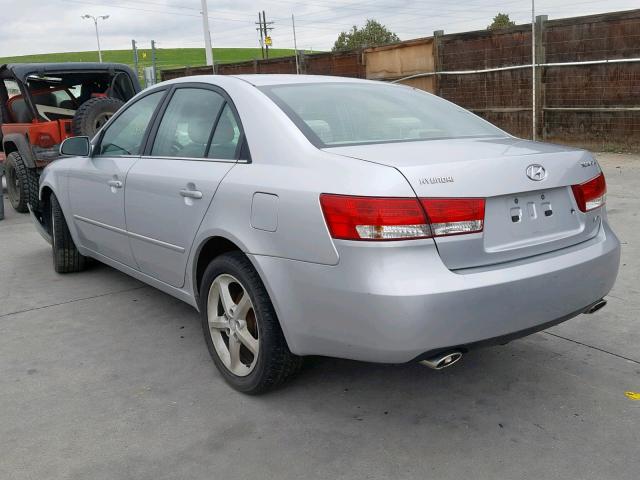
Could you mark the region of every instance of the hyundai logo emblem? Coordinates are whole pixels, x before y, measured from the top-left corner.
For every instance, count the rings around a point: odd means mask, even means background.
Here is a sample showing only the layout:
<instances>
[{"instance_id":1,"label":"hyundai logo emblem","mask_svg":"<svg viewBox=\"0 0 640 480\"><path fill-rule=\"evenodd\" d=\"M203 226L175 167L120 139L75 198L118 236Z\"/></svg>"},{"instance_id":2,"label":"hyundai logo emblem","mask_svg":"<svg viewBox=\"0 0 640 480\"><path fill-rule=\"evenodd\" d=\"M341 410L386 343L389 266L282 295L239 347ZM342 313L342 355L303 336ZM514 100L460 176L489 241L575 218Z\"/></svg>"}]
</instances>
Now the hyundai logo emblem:
<instances>
[{"instance_id":1,"label":"hyundai logo emblem","mask_svg":"<svg viewBox=\"0 0 640 480\"><path fill-rule=\"evenodd\" d=\"M541 165L537 164L533 164L528 166L526 170L526 174L528 178L534 181L540 181L546 178L547 174L546 169Z\"/></svg>"}]
</instances>

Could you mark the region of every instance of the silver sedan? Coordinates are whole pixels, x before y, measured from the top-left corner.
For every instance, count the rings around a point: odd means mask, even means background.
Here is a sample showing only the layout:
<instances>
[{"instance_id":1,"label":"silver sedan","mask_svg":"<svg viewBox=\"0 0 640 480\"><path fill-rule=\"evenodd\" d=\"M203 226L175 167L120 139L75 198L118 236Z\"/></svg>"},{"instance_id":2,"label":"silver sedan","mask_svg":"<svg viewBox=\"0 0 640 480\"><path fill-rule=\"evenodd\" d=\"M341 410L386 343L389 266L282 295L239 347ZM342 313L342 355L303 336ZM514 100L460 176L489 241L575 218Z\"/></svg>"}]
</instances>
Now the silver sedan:
<instances>
[{"instance_id":1,"label":"silver sedan","mask_svg":"<svg viewBox=\"0 0 640 480\"><path fill-rule=\"evenodd\" d=\"M605 205L606 182L595 158L587 151L517 139L467 111L440 98L409 87L334 77L260 75L252 76L200 76L164 82L142 92L117 113L93 139L70 138L61 146L63 157L47 166L41 177L39 205L31 206L38 229L52 244L55 270L60 273L82 271L90 256L192 305L201 312L205 340L217 368L232 387L247 393L258 393L280 384L299 369L302 356L323 355L373 362L397 363L416 361L437 369L453 365L463 354L480 345L499 344L602 307L618 273L620 244L607 221Z\"/></svg>"}]
</instances>

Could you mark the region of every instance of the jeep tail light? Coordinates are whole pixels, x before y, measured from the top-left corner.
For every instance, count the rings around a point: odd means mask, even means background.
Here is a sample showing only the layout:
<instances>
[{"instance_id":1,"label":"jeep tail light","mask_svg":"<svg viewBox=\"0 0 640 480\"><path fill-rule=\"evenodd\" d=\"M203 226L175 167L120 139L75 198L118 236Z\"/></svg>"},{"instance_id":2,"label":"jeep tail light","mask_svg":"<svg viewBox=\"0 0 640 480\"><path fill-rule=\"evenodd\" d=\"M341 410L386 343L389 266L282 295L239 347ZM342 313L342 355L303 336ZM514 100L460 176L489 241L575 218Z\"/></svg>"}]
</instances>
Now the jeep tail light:
<instances>
[{"instance_id":1,"label":"jeep tail light","mask_svg":"<svg viewBox=\"0 0 640 480\"><path fill-rule=\"evenodd\" d=\"M434 237L463 234L480 232L483 230L485 209L485 199L481 198L423 198L421 201L430 222L430 226Z\"/></svg>"},{"instance_id":2,"label":"jeep tail light","mask_svg":"<svg viewBox=\"0 0 640 480\"><path fill-rule=\"evenodd\" d=\"M577 185L573 185L572 188L578 207L582 212L587 212L600 207L604 205L606 200L606 184L604 174L600 173L598 176L584 183Z\"/></svg>"},{"instance_id":3,"label":"jeep tail light","mask_svg":"<svg viewBox=\"0 0 640 480\"><path fill-rule=\"evenodd\" d=\"M55 142L52 136L48 133L39 133L37 136L36 144L41 147L44 148L50 148L54 146Z\"/></svg>"},{"instance_id":4,"label":"jeep tail light","mask_svg":"<svg viewBox=\"0 0 640 480\"><path fill-rule=\"evenodd\" d=\"M483 231L485 199L432 198L428 199L384 197L367 197L321 194L320 199L321 206L332 237L337 239L356 240L406 240L478 232Z\"/></svg>"},{"instance_id":5,"label":"jeep tail light","mask_svg":"<svg viewBox=\"0 0 640 480\"><path fill-rule=\"evenodd\" d=\"M417 198L364 197L323 194L319 196L321 205L331 236L336 239L357 240L398 240L424 238L430 237L430 232L424 212Z\"/></svg>"}]
</instances>

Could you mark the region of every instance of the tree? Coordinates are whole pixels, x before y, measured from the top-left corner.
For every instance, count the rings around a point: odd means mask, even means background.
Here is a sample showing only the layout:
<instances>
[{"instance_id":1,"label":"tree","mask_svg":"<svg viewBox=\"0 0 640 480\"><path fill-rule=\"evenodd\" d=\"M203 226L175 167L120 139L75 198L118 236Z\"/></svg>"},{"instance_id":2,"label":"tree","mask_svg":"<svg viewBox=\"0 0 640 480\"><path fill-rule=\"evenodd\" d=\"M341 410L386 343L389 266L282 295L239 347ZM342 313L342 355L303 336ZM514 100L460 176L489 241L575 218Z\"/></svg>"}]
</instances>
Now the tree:
<instances>
[{"instance_id":1,"label":"tree","mask_svg":"<svg viewBox=\"0 0 640 480\"><path fill-rule=\"evenodd\" d=\"M349 32L341 32L334 44L333 51L342 51L387 44L400 41L399 37L377 21L372 19L367 19L365 26L359 29L355 24Z\"/></svg>"},{"instance_id":2,"label":"tree","mask_svg":"<svg viewBox=\"0 0 640 480\"><path fill-rule=\"evenodd\" d=\"M489 30L494 30L514 26L517 24L510 19L508 14L503 13L499 13L493 18L493 22L486 28Z\"/></svg>"}]
</instances>

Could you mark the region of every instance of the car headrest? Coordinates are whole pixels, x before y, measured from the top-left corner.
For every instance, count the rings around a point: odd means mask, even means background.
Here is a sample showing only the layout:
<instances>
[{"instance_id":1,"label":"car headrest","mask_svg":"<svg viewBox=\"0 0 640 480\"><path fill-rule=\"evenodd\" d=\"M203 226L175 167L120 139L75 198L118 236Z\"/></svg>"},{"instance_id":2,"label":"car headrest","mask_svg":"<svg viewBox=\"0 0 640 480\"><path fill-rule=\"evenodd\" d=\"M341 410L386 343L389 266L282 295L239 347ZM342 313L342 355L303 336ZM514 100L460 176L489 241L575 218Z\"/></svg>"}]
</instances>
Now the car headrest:
<instances>
[{"instance_id":1,"label":"car headrest","mask_svg":"<svg viewBox=\"0 0 640 480\"><path fill-rule=\"evenodd\" d=\"M10 108L12 112L14 119L16 123L29 123L33 120L33 116L24 99L23 98L19 98L10 102Z\"/></svg>"},{"instance_id":2,"label":"car headrest","mask_svg":"<svg viewBox=\"0 0 640 480\"><path fill-rule=\"evenodd\" d=\"M36 104L50 106L57 106L56 97L53 93L42 93L33 95L33 103Z\"/></svg>"},{"instance_id":3,"label":"car headrest","mask_svg":"<svg viewBox=\"0 0 640 480\"><path fill-rule=\"evenodd\" d=\"M228 115L223 114L218 123L215 134L215 139L216 143L228 143L232 142L235 136L235 132L233 123Z\"/></svg>"},{"instance_id":4,"label":"car headrest","mask_svg":"<svg viewBox=\"0 0 640 480\"><path fill-rule=\"evenodd\" d=\"M196 115L188 122L188 128L187 132L191 142L199 144L206 144L208 141L212 126L211 124L211 120L205 116Z\"/></svg>"}]
</instances>

